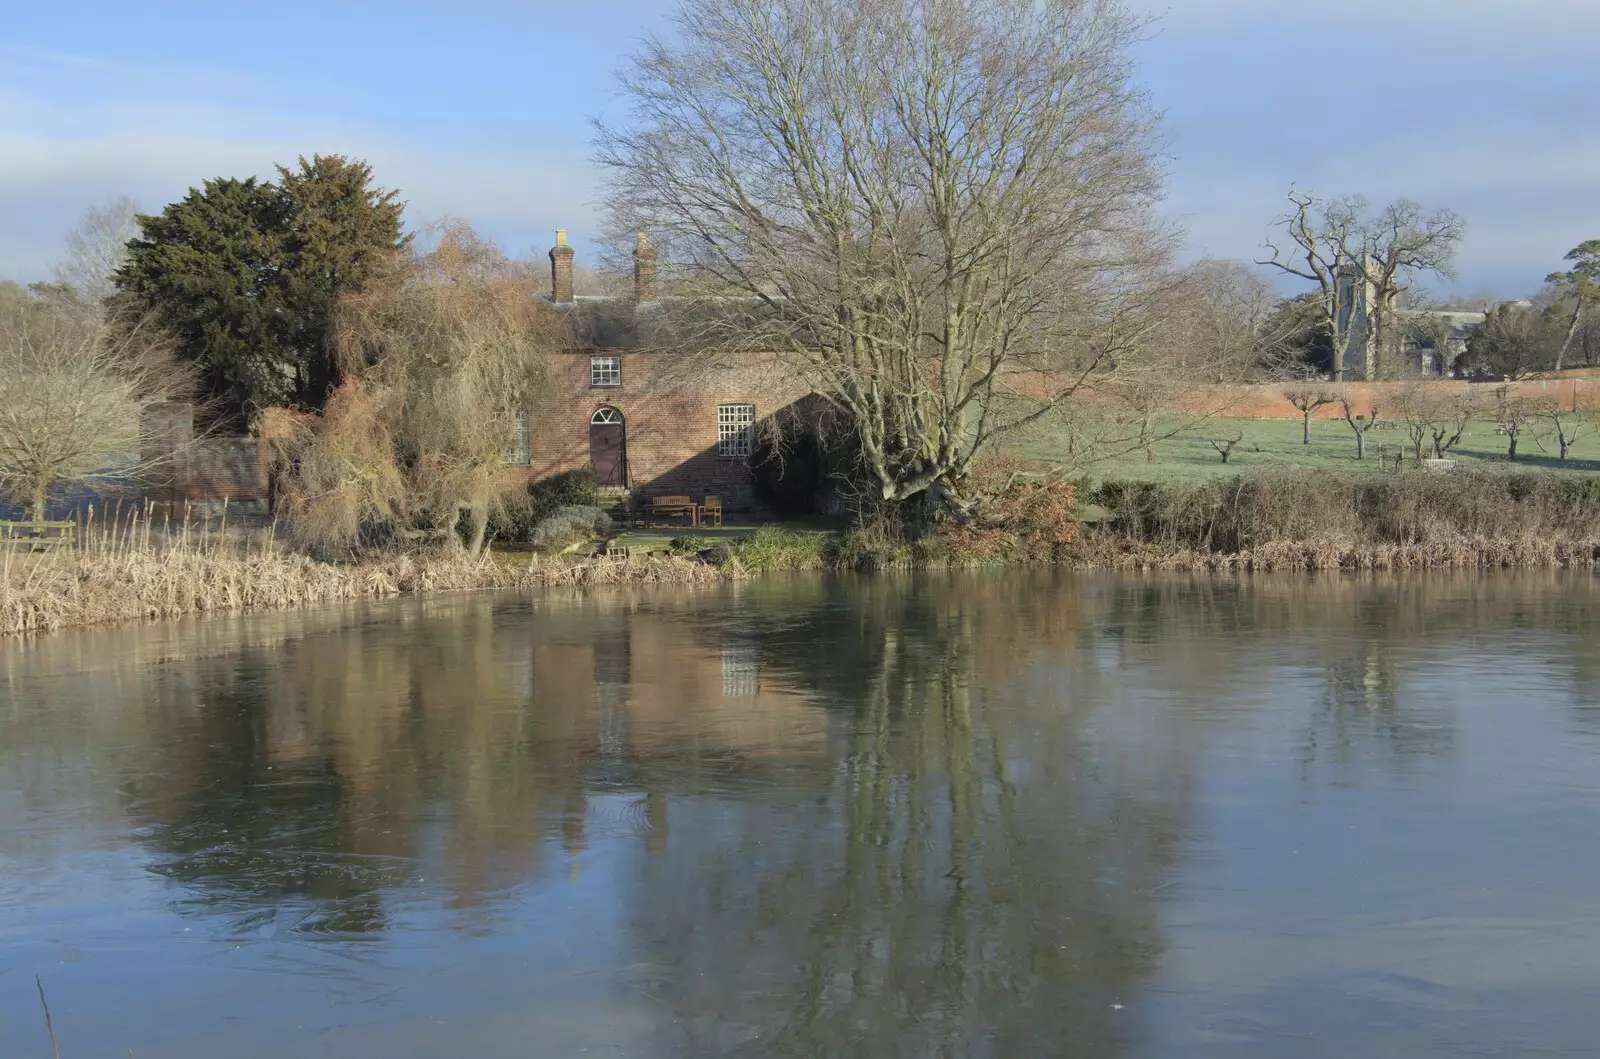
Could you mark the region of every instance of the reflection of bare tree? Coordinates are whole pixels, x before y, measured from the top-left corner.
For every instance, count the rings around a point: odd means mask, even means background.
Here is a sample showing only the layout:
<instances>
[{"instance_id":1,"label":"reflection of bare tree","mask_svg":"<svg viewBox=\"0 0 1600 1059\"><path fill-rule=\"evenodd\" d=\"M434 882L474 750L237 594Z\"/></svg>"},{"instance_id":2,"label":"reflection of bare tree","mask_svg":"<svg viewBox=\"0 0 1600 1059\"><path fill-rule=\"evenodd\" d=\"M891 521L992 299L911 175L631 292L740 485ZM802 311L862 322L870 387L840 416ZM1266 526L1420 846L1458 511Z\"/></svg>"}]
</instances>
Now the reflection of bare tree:
<instances>
[{"instance_id":1,"label":"reflection of bare tree","mask_svg":"<svg viewBox=\"0 0 1600 1059\"><path fill-rule=\"evenodd\" d=\"M647 868L636 894L635 931L657 970L643 988L669 1005L685 1030L684 1055L740 1052L781 1055L1114 1054L1124 1048L1126 1019L1115 1006L1150 974L1161 949L1154 899L1170 874L1185 815L1187 754L1181 741L1143 758L1111 753L1086 732L1091 710L1015 678L1074 645L1077 594L1041 598L1038 612L1014 607L1015 583L977 579L952 585L883 580L851 588L851 606L827 599L796 615L794 602L754 622L766 673L815 693L834 713L836 771L814 797L719 804L716 827L700 826L695 806L679 807L672 843Z\"/></svg>"}]
</instances>

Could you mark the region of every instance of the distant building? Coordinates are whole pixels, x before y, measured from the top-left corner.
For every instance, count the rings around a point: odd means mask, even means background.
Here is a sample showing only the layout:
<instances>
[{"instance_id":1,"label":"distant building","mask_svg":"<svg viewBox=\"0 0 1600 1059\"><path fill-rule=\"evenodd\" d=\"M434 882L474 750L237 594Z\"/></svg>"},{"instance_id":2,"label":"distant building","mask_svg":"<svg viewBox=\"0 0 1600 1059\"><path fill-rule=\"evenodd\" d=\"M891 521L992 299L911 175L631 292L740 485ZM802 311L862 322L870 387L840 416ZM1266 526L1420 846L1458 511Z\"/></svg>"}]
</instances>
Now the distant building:
<instances>
[{"instance_id":1,"label":"distant building","mask_svg":"<svg viewBox=\"0 0 1600 1059\"><path fill-rule=\"evenodd\" d=\"M1487 321L1488 307L1481 311L1401 309L1395 311L1399 350L1410 372L1426 375L1450 374L1473 334ZM1347 380L1371 379L1375 374L1377 359L1376 339L1371 330L1369 310L1376 298L1372 283L1364 278L1361 269L1352 265L1342 272L1337 292L1338 305L1335 315L1335 350L1344 350L1343 378ZM1526 306L1532 304L1524 301L1515 304Z\"/></svg>"}]
</instances>

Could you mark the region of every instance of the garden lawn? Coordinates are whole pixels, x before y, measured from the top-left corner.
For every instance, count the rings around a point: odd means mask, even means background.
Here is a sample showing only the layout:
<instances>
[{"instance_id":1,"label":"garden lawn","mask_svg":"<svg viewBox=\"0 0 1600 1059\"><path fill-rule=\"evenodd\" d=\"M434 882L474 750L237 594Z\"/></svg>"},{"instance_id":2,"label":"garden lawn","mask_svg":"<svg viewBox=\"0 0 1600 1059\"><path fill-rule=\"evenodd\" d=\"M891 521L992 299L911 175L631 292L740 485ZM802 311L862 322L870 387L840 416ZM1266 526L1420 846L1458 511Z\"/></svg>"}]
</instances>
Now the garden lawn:
<instances>
[{"instance_id":1,"label":"garden lawn","mask_svg":"<svg viewBox=\"0 0 1600 1059\"><path fill-rule=\"evenodd\" d=\"M1168 480L1206 476L1224 477L1264 470L1295 468L1379 472L1378 447L1405 448L1408 464L1413 455L1404 423L1381 423L1366 435L1366 460L1357 463L1354 433L1343 420L1312 420L1310 446L1303 445L1301 420L1234 419L1214 418L1183 427L1175 436L1154 445L1155 462L1148 462L1143 451L1130 452L1074 468L1094 479ZM1497 433L1494 420L1477 420L1449 455L1465 467L1544 468L1589 474L1600 472L1600 435L1586 425L1567 461L1558 460L1554 438L1540 439L1524 431L1515 465L1505 461L1507 438ZM1017 446L1016 455L1060 464L1067 457L1065 441L1037 437ZM1232 437L1236 432L1242 434L1226 465L1207 439Z\"/></svg>"}]
</instances>

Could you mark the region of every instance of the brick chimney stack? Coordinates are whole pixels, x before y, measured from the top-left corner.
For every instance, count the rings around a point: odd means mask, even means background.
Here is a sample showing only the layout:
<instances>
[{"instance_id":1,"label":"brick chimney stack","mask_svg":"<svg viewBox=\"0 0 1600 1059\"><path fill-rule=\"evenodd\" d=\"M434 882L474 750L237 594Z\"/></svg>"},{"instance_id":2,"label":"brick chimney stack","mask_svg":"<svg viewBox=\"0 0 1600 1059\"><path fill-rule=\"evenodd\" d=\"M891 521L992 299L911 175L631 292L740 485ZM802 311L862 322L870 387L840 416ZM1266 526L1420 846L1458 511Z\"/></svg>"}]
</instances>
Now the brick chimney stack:
<instances>
[{"instance_id":1,"label":"brick chimney stack","mask_svg":"<svg viewBox=\"0 0 1600 1059\"><path fill-rule=\"evenodd\" d=\"M637 234L634 255L635 299L640 302L653 301L658 298L657 275L657 250L649 245L645 233L641 232Z\"/></svg>"},{"instance_id":2,"label":"brick chimney stack","mask_svg":"<svg viewBox=\"0 0 1600 1059\"><path fill-rule=\"evenodd\" d=\"M567 233L565 229L556 229L556 244L549 252L552 273L552 300L557 303L573 303L573 267L574 251L566 242Z\"/></svg>"}]
</instances>

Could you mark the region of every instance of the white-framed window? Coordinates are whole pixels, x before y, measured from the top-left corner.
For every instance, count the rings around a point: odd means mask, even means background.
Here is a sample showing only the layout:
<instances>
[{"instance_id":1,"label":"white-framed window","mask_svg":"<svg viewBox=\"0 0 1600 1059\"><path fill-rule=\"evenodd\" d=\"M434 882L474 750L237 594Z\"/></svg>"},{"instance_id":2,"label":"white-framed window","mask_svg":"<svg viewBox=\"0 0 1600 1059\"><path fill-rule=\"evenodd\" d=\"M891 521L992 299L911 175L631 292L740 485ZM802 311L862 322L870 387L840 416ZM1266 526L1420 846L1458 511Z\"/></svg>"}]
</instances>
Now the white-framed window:
<instances>
[{"instance_id":1,"label":"white-framed window","mask_svg":"<svg viewBox=\"0 0 1600 1059\"><path fill-rule=\"evenodd\" d=\"M718 456L726 458L749 457L751 450L751 442L755 417L755 406L751 404L723 404L718 406Z\"/></svg>"},{"instance_id":2,"label":"white-framed window","mask_svg":"<svg viewBox=\"0 0 1600 1059\"><path fill-rule=\"evenodd\" d=\"M722 670L722 695L729 698L754 696L760 691L760 655L754 644L726 644L721 648Z\"/></svg>"},{"instance_id":3,"label":"white-framed window","mask_svg":"<svg viewBox=\"0 0 1600 1059\"><path fill-rule=\"evenodd\" d=\"M514 435L512 444L506 455L507 462L519 466L531 466L531 443L528 413L519 411L514 414Z\"/></svg>"},{"instance_id":4,"label":"white-framed window","mask_svg":"<svg viewBox=\"0 0 1600 1059\"><path fill-rule=\"evenodd\" d=\"M590 359L591 373L591 385L595 387L615 387L621 385L620 356L595 356Z\"/></svg>"}]
</instances>

